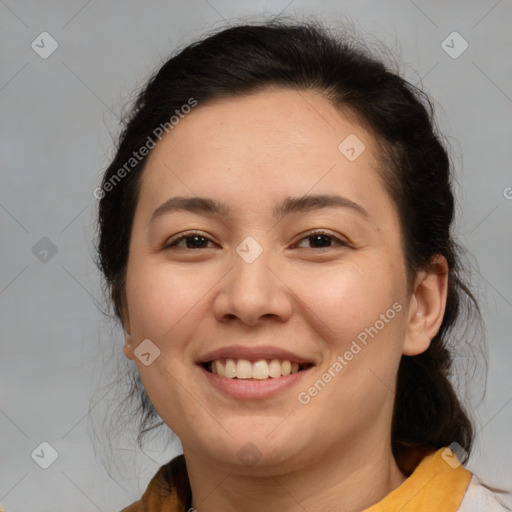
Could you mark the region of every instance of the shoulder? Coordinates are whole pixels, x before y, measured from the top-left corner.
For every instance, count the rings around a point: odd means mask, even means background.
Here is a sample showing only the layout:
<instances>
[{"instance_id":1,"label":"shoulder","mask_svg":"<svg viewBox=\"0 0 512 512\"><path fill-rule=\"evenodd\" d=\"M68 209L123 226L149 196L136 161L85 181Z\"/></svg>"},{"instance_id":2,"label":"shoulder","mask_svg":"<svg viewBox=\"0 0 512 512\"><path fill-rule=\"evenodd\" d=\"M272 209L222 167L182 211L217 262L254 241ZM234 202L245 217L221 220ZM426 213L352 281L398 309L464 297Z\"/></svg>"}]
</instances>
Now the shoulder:
<instances>
[{"instance_id":1,"label":"shoulder","mask_svg":"<svg viewBox=\"0 0 512 512\"><path fill-rule=\"evenodd\" d=\"M162 466L152 478L146 490L140 500L121 510L121 512L181 512L186 509L186 505L190 500L191 494L184 456L181 454L174 458L168 463Z\"/></svg>"},{"instance_id":2,"label":"shoulder","mask_svg":"<svg viewBox=\"0 0 512 512\"><path fill-rule=\"evenodd\" d=\"M473 475L471 479L459 508L457 512L479 512L483 511L490 512L504 512L512 510L503 503L498 495L500 491L495 490L481 482L476 475Z\"/></svg>"},{"instance_id":3,"label":"shoulder","mask_svg":"<svg viewBox=\"0 0 512 512\"><path fill-rule=\"evenodd\" d=\"M139 499L138 501L133 503L127 507L123 508L120 512L143 512L144 510L140 501Z\"/></svg>"}]
</instances>

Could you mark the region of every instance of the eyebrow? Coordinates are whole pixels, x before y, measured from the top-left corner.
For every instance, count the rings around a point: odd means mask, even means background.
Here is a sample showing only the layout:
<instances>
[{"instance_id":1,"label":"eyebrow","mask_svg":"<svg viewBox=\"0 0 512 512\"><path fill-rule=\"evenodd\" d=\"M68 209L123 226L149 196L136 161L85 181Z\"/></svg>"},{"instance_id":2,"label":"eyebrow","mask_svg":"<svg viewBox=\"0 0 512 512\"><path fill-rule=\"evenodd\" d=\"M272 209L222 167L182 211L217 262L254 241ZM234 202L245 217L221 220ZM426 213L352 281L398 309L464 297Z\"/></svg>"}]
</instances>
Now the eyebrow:
<instances>
[{"instance_id":1,"label":"eyebrow","mask_svg":"<svg viewBox=\"0 0 512 512\"><path fill-rule=\"evenodd\" d=\"M337 195L310 195L299 197L290 197L286 198L278 205L273 209L273 216L276 218L294 214L304 213L309 211L333 207L349 209L363 218L368 219L369 215L366 209L360 205L345 197ZM222 217L228 217L232 211L227 204L207 197L185 197L179 196L170 198L160 205L153 213L149 222L152 222L158 218L166 214L178 211L186 211L194 213L216 215Z\"/></svg>"}]
</instances>

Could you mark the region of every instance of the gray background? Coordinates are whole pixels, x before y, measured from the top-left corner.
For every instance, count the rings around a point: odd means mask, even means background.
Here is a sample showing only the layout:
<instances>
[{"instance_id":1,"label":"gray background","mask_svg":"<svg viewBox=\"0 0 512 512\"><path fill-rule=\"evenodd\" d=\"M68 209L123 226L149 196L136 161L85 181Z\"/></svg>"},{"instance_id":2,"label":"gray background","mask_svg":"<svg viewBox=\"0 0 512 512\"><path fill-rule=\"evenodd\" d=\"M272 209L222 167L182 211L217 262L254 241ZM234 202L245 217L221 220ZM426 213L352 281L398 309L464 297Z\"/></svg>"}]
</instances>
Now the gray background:
<instances>
[{"instance_id":1,"label":"gray background","mask_svg":"<svg viewBox=\"0 0 512 512\"><path fill-rule=\"evenodd\" d=\"M156 469L180 450L179 441L163 448L155 444L142 454L130 436L116 445L121 458L121 471L107 473L101 448L93 449L91 424L111 407L99 383L116 376L113 362L123 347L121 331L104 319L97 307L103 303L98 273L92 261L96 200L92 193L112 155L112 135L118 134L118 117L135 90L176 46L186 43L230 19L254 19L259 14L283 14L301 19L313 14L332 25L346 17L353 20L360 33L376 36L389 45L400 61L403 73L414 83L421 83L436 101L439 126L450 138L457 173L458 217L456 232L479 264L473 278L487 324L489 369L486 398L473 410L478 420L478 440L469 467L482 477L504 487L512 483L512 388L511 384L512 250L512 173L512 92L511 88L512 4L507 0L455 1L237 1L232 0L150 1L30 1L0 0L0 39L1 167L0 212L1 237L0 296L2 354L0 364L0 505L10 511L117 511L139 497ZM470 44L464 53L454 60L442 49L441 42L455 30ZM30 46L42 31L48 31L60 46L44 60ZM48 469L42 469L30 455L45 440L58 452L58 457ZM472 392L481 392L483 383L475 379ZM49 242L41 238L47 237L58 251L53 256Z\"/></svg>"}]
</instances>

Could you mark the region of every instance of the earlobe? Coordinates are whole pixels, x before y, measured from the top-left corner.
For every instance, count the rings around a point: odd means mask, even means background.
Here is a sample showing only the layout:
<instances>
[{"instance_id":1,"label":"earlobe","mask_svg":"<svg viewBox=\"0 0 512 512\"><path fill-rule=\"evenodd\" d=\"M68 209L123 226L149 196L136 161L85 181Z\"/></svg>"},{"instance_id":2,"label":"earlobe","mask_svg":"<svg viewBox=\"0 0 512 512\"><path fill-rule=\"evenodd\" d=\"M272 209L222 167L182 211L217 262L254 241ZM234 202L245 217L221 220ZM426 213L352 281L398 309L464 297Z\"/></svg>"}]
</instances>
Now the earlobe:
<instances>
[{"instance_id":1,"label":"earlobe","mask_svg":"<svg viewBox=\"0 0 512 512\"><path fill-rule=\"evenodd\" d=\"M126 357L131 360L134 360L134 355L133 346L131 342L131 336L125 334L125 341L123 349L125 357Z\"/></svg>"},{"instance_id":2,"label":"earlobe","mask_svg":"<svg viewBox=\"0 0 512 512\"><path fill-rule=\"evenodd\" d=\"M439 255L435 259L429 271L418 272L415 288L410 301L408 320L402 353L409 356L417 355L428 349L432 340L439 330L443 320L446 304L448 285L448 266L445 258Z\"/></svg>"}]
</instances>

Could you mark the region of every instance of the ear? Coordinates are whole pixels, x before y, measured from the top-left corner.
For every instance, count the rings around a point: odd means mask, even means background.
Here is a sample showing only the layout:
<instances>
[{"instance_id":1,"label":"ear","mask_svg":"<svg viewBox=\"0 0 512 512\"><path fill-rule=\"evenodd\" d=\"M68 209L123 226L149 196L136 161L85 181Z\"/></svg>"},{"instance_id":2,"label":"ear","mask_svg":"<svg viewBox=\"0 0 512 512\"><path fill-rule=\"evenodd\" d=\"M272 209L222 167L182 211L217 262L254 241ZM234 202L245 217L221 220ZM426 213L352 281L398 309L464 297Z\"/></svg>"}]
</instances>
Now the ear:
<instances>
[{"instance_id":1,"label":"ear","mask_svg":"<svg viewBox=\"0 0 512 512\"><path fill-rule=\"evenodd\" d=\"M122 319L124 331L124 337L125 339L123 348L125 356L129 359L134 360L134 351L129 314L128 309L127 300L125 292L123 291L121 298Z\"/></svg>"},{"instance_id":2,"label":"ear","mask_svg":"<svg viewBox=\"0 0 512 512\"><path fill-rule=\"evenodd\" d=\"M446 305L448 285L448 265L444 256L438 255L434 260L429 270L419 272L417 276L414 290L410 302L405 336L402 353L408 356L418 355L428 349L432 340L439 330L443 320Z\"/></svg>"}]
</instances>

